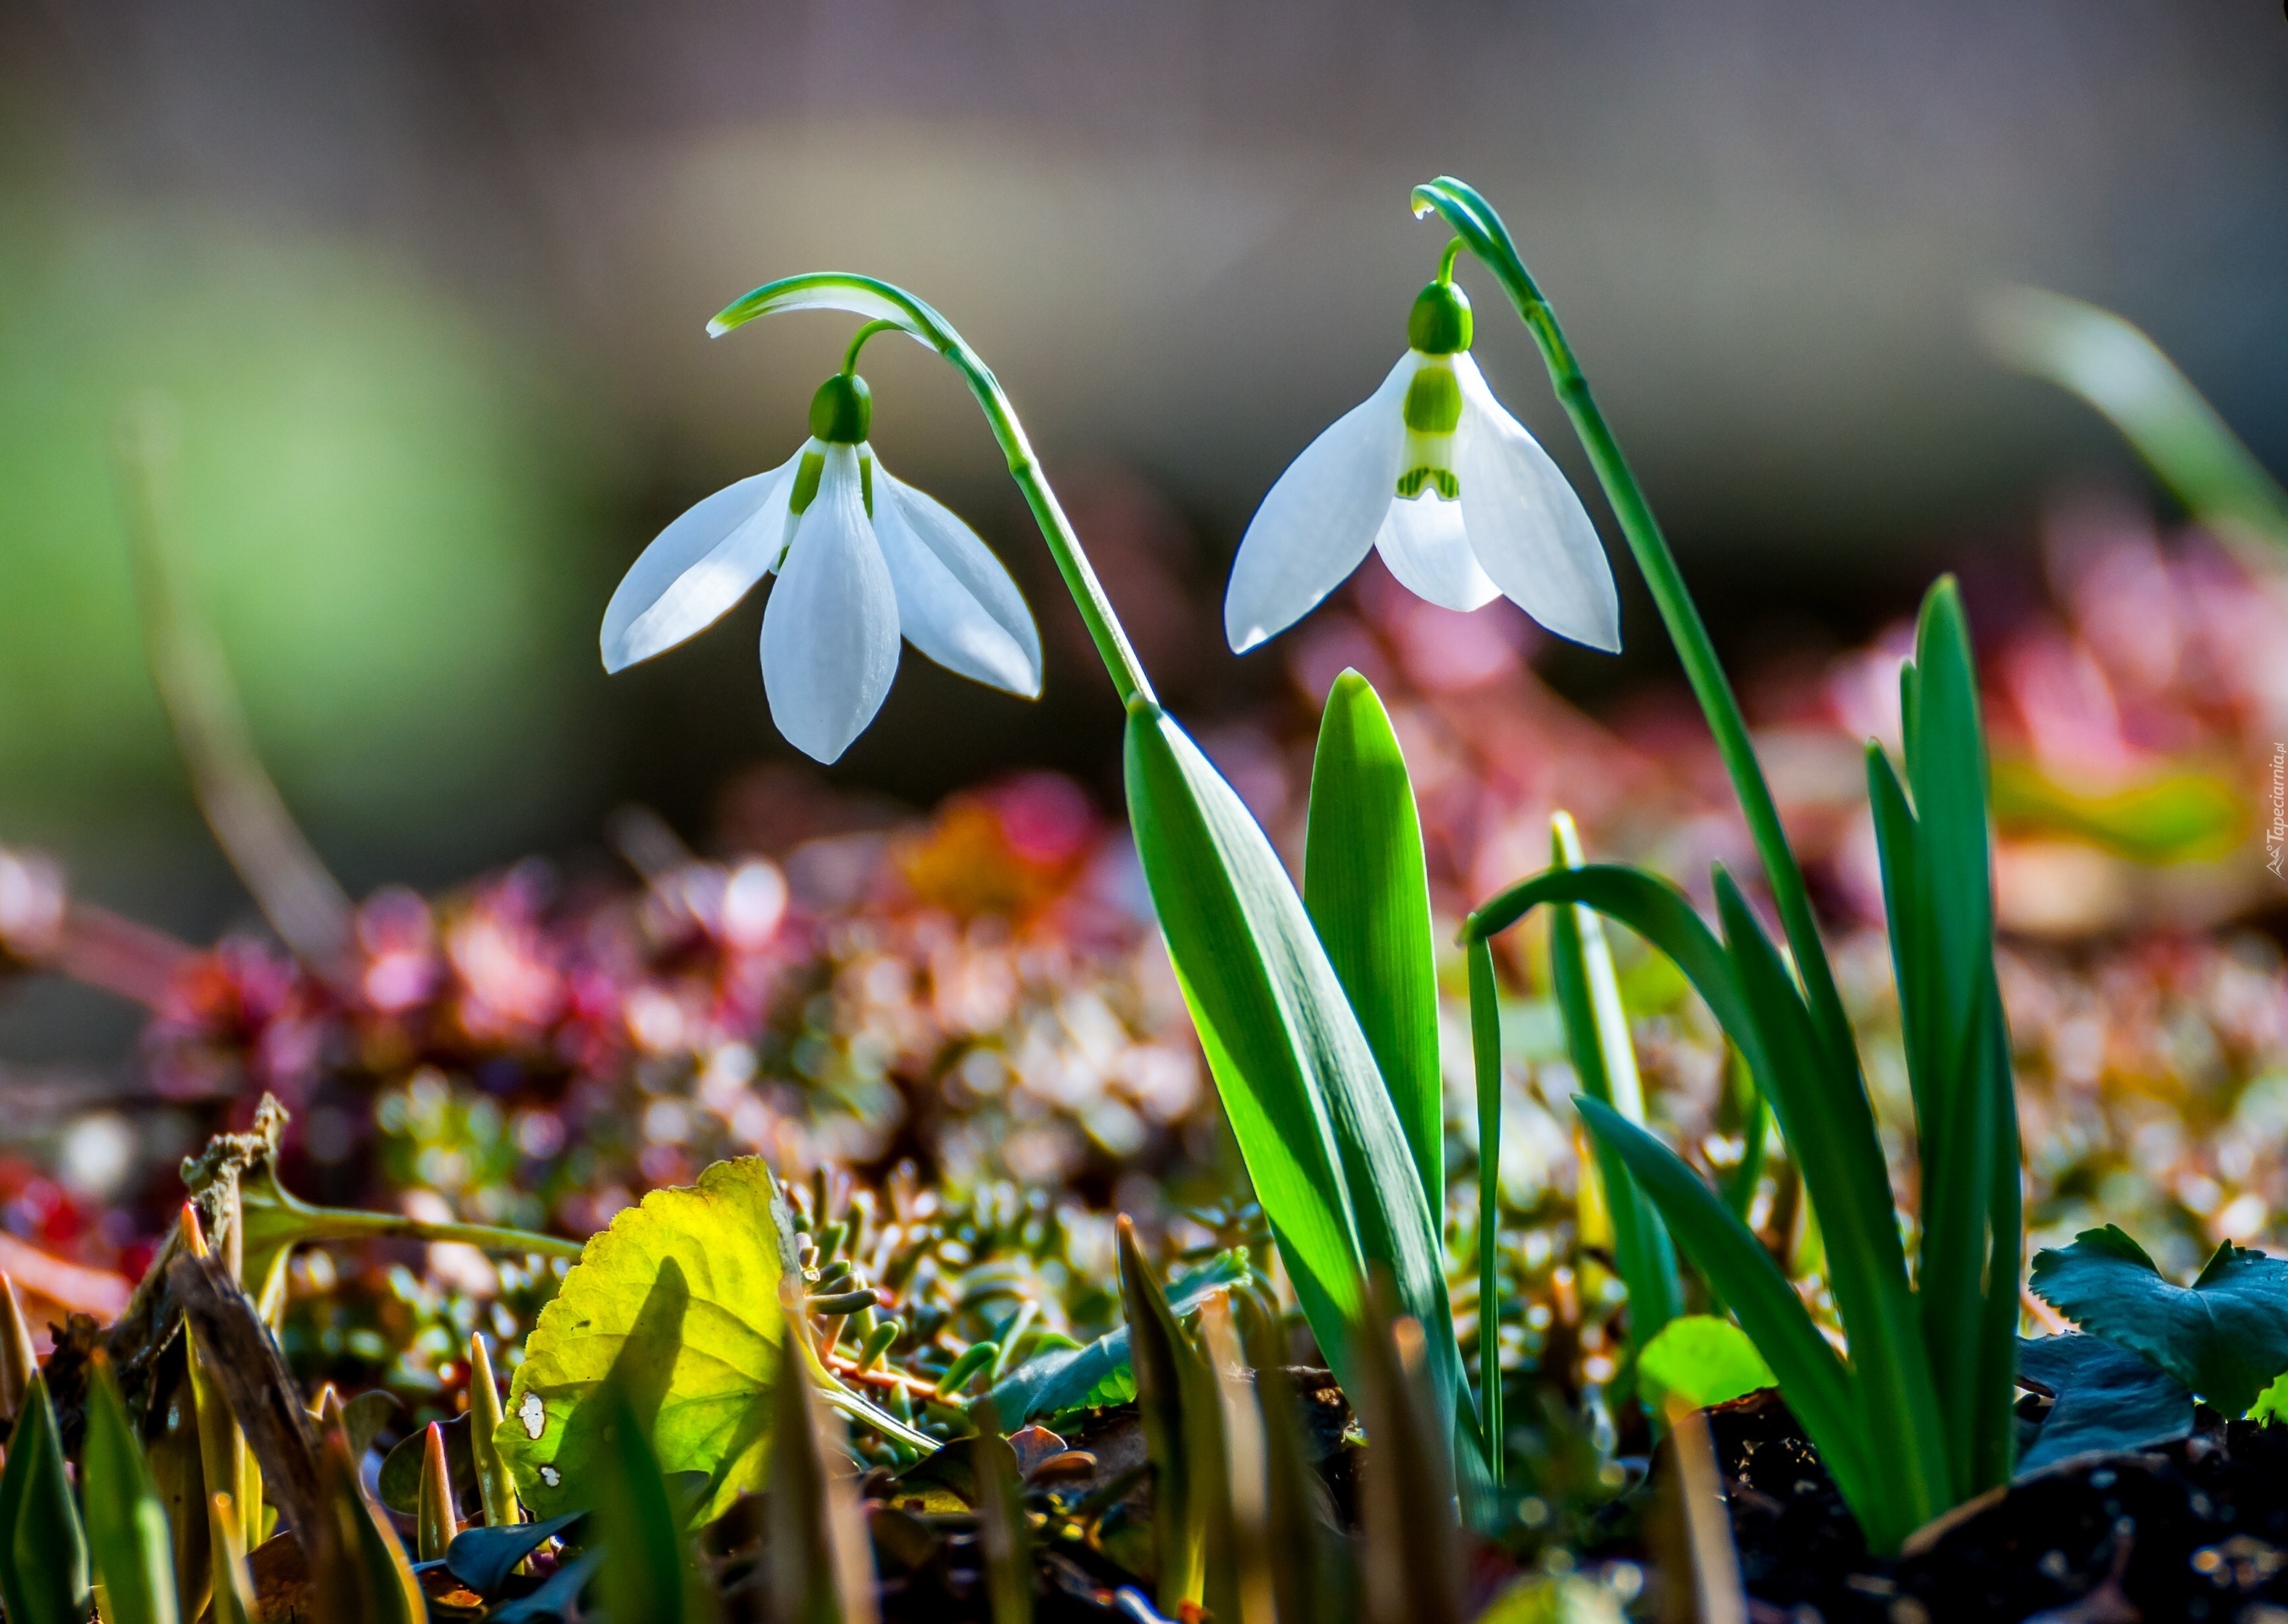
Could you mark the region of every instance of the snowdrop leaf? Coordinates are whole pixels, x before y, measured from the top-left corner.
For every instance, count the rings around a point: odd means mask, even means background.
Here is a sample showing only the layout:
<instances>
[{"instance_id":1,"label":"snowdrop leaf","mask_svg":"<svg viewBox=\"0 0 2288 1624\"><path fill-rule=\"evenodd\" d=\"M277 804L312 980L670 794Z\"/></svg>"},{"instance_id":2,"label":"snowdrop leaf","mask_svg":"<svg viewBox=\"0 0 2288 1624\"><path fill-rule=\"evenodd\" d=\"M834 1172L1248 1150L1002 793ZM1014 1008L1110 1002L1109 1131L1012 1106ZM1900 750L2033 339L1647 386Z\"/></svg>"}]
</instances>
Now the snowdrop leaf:
<instances>
[{"instance_id":1,"label":"snowdrop leaf","mask_svg":"<svg viewBox=\"0 0 2288 1624\"><path fill-rule=\"evenodd\" d=\"M1140 699L1129 707L1125 776L1138 848L1168 949L1247 1166L1314 1331L1339 1373L1352 1369L1350 1325L1361 1310L1361 1281L1370 1263L1390 1269L1402 1309L1425 1326L1433 1381L1449 1413L1461 1389L1460 1358L1451 1326L1439 1230L1426 1201L1407 1139L1362 1031L1299 898L1263 832L1192 741L1156 705Z\"/></svg>"},{"instance_id":2,"label":"snowdrop leaf","mask_svg":"<svg viewBox=\"0 0 2288 1624\"><path fill-rule=\"evenodd\" d=\"M2189 1288L2168 1281L2137 1242L2113 1225L2082 1232L2068 1248L2038 1252L2031 1269L2033 1292L2085 1330L2142 1356L2231 1418L2244 1414L2274 1380L2288 1370L2288 1262L2225 1242Z\"/></svg>"},{"instance_id":3,"label":"snowdrop leaf","mask_svg":"<svg viewBox=\"0 0 2288 1624\"><path fill-rule=\"evenodd\" d=\"M1365 1036L1409 1143L1430 1211L1442 1214L1444 1205L1444 1131L1435 961L1424 844L1406 761L1387 715L1371 685L1355 671L1345 670L1333 685L1325 705L1311 780L1303 891L1306 907Z\"/></svg>"},{"instance_id":4,"label":"snowdrop leaf","mask_svg":"<svg viewBox=\"0 0 2288 1624\"><path fill-rule=\"evenodd\" d=\"M1577 904L1558 906L1551 919L1551 972L1570 1057L1585 1091L1641 1126L1644 1118L1641 1084L1626 1011L1601 920L1593 911ZM1611 1215L1616 1260L1629 1294L1630 1341L1640 1349L1683 1309L1672 1244L1653 1205L1626 1173L1617 1153L1600 1141L1595 1150ZM1561 869L1583 866L1578 832L1569 815L1561 812L1553 818L1553 861Z\"/></svg>"},{"instance_id":5,"label":"snowdrop leaf","mask_svg":"<svg viewBox=\"0 0 2288 1624\"><path fill-rule=\"evenodd\" d=\"M2017 1475L2022 1477L2074 1456L2141 1449L2187 1436L2195 1423L2193 1399L2184 1383L2137 1354L2098 1335L2066 1334L2016 1341L2017 1368L2021 1381L2052 1395L2054 1402L2033 1445L2018 1462Z\"/></svg>"},{"instance_id":6,"label":"snowdrop leaf","mask_svg":"<svg viewBox=\"0 0 2288 1624\"><path fill-rule=\"evenodd\" d=\"M1638 1361L1639 1376L1652 1407L1672 1397L1696 1409L1729 1401L1776 1383L1777 1378L1746 1332L1730 1320L1709 1315L1685 1315L1670 1320L1644 1347Z\"/></svg>"},{"instance_id":7,"label":"snowdrop leaf","mask_svg":"<svg viewBox=\"0 0 2288 1624\"><path fill-rule=\"evenodd\" d=\"M772 1174L759 1158L714 1164L694 1187L654 1191L593 1238L536 1322L495 1439L525 1504L542 1519L596 1503L593 1472L611 1469L608 1418L590 1402L616 1374L664 1471L708 1474L707 1517L718 1516L738 1492L760 1490L769 1436L772 1391L784 1357L786 1330L780 1294L782 1280L793 1270L792 1227Z\"/></svg>"},{"instance_id":8,"label":"snowdrop leaf","mask_svg":"<svg viewBox=\"0 0 2288 1624\"><path fill-rule=\"evenodd\" d=\"M1035 1357L1005 1376L986 1397L1003 1421L1013 1425L1079 1406L1122 1401L1135 1395L1132 1378L1123 1392L1118 1386L1130 1369L1130 1328L1124 1325L1085 1346L1059 1349ZM1179 1316L1192 1312L1217 1293L1244 1283L1251 1273L1245 1252L1235 1248L1168 1285L1165 1294L1171 1310Z\"/></svg>"},{"instance_id":9,"label":"snowdrop leaf","mask_svg":"<svg viewBox=\"0 0 2288 1624\"><path fill-rule=\"evenodd\" d=\"M1576 1106L1597 1139L1613 1147L1662 1214L1679 1245L1732 1310L1845 1494L1855 1507L1871 1480L1867 1430L1854 1376L1822 1336L1790 1282L1763 1245L1681 1159L1653 1136L1597 1100L1577 1095Z\"/></svg>"}]
</instances>

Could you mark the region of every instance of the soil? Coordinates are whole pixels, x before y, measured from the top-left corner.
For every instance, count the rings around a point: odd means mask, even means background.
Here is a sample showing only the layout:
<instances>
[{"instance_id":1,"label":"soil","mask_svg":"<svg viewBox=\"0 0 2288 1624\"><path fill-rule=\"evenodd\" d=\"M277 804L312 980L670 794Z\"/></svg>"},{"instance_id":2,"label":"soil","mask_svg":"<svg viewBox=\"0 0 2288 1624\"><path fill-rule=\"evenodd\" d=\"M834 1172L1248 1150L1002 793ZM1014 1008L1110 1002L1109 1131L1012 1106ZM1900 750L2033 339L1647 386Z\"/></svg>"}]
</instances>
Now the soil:
<instances>
[{"instance_id":1,"label":"soil","mask_svg":"<svg viewBox=\"0 0 2288 1624\"><path fill-rule=\"evenodd\" d=\"M2288 1427L2223 1421L2205 1409L2191 1437L2147 1452L2067 1461L1962 1508L1919 1532L1897 1558L1875 1559L1793 1417L1768 1390L1710 1412L1712 1437L1723 1469L1752 1624L2288 1624Z\"/></svg>"}]
</instances>

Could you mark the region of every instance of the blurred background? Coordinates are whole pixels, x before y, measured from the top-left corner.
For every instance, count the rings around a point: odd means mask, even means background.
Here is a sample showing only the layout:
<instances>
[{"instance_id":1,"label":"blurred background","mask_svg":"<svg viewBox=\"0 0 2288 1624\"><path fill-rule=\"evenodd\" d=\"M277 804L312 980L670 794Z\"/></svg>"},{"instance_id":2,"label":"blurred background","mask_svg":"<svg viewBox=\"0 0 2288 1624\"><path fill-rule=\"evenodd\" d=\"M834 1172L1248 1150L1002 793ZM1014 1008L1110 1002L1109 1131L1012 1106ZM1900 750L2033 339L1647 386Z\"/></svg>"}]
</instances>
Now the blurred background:
<instances>
[{"instance_id":1,"label":"blurred background","mask_svg":"<svg viewBox=\"0 0 2288 1624\"><path fill-rule=\"evenodd\" d=\"M0 842L52 853L79 896L200 943L256 915L201 822L139 641L118 439L126 403L157 390L172 429L163 515L287 805L353 896L386 880L434 888L533 852L595 861L612 808L637 801L699 848L810 792L767 721L754 652L760 595L706 638L609 682L594 653L602 603L642 544L691 500L788 455L850 323L804 315L709 341L704 318L753 284L804 268L859 268L911 285L958 323L1004 378L1161 685L1212 740L1292 696L1278 656L1233 660L1218 636L1220 581L1247 515L1291 456L1383 375L1443 237L1406 213L1410 182L1452 171L1495 200L1558 308L1730 655L1823 658L1893 622L1939 567L1965 569L1983 631L2033 593L2043 515L2063 492L2148 494L2136 462L2083 407L1984 358L1971 312L1998 285L2036 282L2119 309L2151 331L2272 468L2288 466L2288 25L2268 0L1776 4L1101 5L399 0L311 6L278 0L5 0L0 36ZM907 658L884 715L826 783L905 808L1023 768L1053 768L1116 809L1118 715L966 394L919 349L886 341L868 352L884 458L973 521L1023 579L1053 649L1046 699L1027 706ZM0 1011L0 1058L17 1067L123 1064L144 1012L49 976L15 986ZM1630 650L1616 661L1540 644L1530 652L1554 692L1607 715L1673 678L1664 643L1623 559ZM1469 270L1490 378L1591 492L1535 355Z\"/></svg>"}]
</instances>

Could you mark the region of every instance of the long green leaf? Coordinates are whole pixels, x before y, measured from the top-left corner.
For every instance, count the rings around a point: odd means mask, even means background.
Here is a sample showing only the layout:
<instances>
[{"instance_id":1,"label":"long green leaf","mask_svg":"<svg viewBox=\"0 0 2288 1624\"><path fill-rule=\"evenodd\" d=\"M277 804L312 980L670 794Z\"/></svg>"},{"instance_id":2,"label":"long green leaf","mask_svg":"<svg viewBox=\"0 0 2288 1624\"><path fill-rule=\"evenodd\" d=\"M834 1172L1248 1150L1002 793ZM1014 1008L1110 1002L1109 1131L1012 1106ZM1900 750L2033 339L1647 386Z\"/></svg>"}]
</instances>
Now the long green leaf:
<instances>
[{"instance_id":1,"label":"long green leaf","mask_svg":"<svg viewBox=\"0 0 2288 1624\"><path fill-rule=\"evenodd\" d=\"M1348 1322L1357 1316L1360 1280L1373 1263L1389 1268L1405 1311L1424 1325L1433 1380L1450 1414L1463 1387L1444 1279L1440 1228L1426 1200L1410 1147L1362 1031L1291 882L1259 827L1183 730L1155 704L1131 705L1126 734L1126 783L1138 849L1173 964L1246 1164L1315 1333L1339 1373L1351 1368Z\"/></svg>"},{"instance_id":2,"label":"long green leaf","mask_svg":"<svg viewBox=\"0 0 2288 1624\"><path fill-rule=\"evenodd\" d=\"M173 1574L173 1554L166 1512L149 1472L107 1357L97 1354L88 1392L81 1471L87 1540L94 1577L104 1587L107 1624L178 1624L179 1613Z\"/></svg>"},{"instance_id":3,"label":"long green leaf","mask_svg":"<svg viewBox=\"0 0 2288 1624\"><path fill-rule=\"evenodd\" d=\"M1502 1107L1501 1042L1498 990L1490 941L1481 938L1467 944L1467 972L1477 1110L1479 1206L1477 1239L1480 1268L1479 1343L1481 1441L1490 1487L1498 1490L1503 1482L1505 1433L1499 1335L1501 1302L1498 1241Z\"/></svg>"},{"instance_id":4,"label":"long green leaf","mask_svg":"<svg viewBox=\"0 0 2288 1624\"><path fill-rule=\"evenodd\" d=\"M2109 418L2193 514L2229 538L2288 545L2288 495L2168 357L2144 332L2117 314L2046 290L2017 286L1995 296L1982 314L1982 327L1990 350L2008 366L2049 380L2077 395Z\"/></svg>"},{"instance_id":5,"label":"long green leaf","mask_svg":"<svg viewBox=\"0 0 2288 1624\"><path fill-rule=\"evenodd\" d=\"M1569 1056L1585 1091L1641 1126L1644 1120L1641 1085L1625 1007L1601 922L1591 910L1577 904L1557 907L1551 922L1552 977L1564 1025ZM1644 1191L1625 1175L1617 1152L1595 1141L1599 1166L1613 1223L1616 1261L1629 1294L1629 1345L1639 1353L1683 1307L1672 1240ZM1560 811L1552 822L1554 866L1577 870L1583 864L1578 835L1571 817Z\"/></svg>"},{"instance_id":6,"label":"long green leaf","mask_svg":"<svg viewBox=\"0 0 2288 1624\"><path fill-rule=\"evenodd\" d=\"M2014 1389L2015 1295L2022 1257L2015 1114L2008 1043L1994 969L1985 755L1969 633L1954 583L1942 579L1925 599L1915 657L1900 674L1911 805L1879 748L1870 745L1868 769L1920 1149L1922 1240L1918 1300L1925 1348L1942 1413L1953 1497L1960 1500L2008 1478L2015 1429L2008 1410Z\"/></svg>"},{"instance_id":7,"label":"long green leaf","mask_svg":"<svg viewBox=\"0 0 2288 1624\"><path fill-rule=\"evenodd\" d=\"M1576 1103L1599 1142L1610 1145L1658 1207L1694 1263L1721 1294L1776 1377L1781 1391L1821 1454L1821 1458L1854 1509L1888 1493L1884 1475L1873 1473L1870 1438L1854 1375L1823 1337L1790 1282L1761 1243L1671 1150L1604 1103L1582 1095Z\"/></svg>"},{"instance_id":8,"label":"long green leaf","mask_svg":"<svg viewBox=\"0 0 2288 1624\"><path fill-rule=\"evenodd\" d=\"M1765 1086L1801 1173L1827 1253L1829 1282L1846 1329L1874 1445L1887 1462L1887 1476L1915 1522L1886 1537L1869 1528L1871 1540L1901 1536L1952 1503L1941 1416L1911 1293L1884 1156L1865 1086L1856 1069L1837 1073L1782 959L1729 877L1719 870L1716 888L1720 918L1768 1056Z\"/></svg>"},{"instance_id":9,"label":"long green leaf","mask_svg":"<svg viewBox=\"0 0 2288 1624\"><path fill-rule=\"evenodd\" d=\"M1305 904L1374 1056L1413 1156L1429 1210L1440 1217L1444 1208L1444 1136L1435 959L1426 858L1417 808L1402 750L1379 697L1362 674L1347 669L1333 683L1324 707L1311 782L1303 888Z\"/></svg>"},{"instance_id":10,"label":"long green leaf","mask_svg":"<svg viewBox=\"0 0 2288 1624\"><path fill-rule=\"evenodd\" d=\"M600 1412L599 1448L582 1474L581 1492L593 1501L590 1532L603 1556L597 1580L604 1614L616 1624L679 1624L692 1615L687 1602L687 1557L674 1504L656 1454L647 1438L638 1405L616 1378L604 1382L591 1397Z\"/></svg>"},{"instance_id":11,"label":"long green leaf","mask_svg":"<svg viewBox=\"0 0 2288 1624\"><path fill-rule=\"evenodd\" d=\"M52 1405L44 1377L35 1373L29 1380L0 1476L0 1596L11 1624L81 1624L91 1605L89 1560L80 1518L72 1499Z\"/></svg>"}]
</instances>

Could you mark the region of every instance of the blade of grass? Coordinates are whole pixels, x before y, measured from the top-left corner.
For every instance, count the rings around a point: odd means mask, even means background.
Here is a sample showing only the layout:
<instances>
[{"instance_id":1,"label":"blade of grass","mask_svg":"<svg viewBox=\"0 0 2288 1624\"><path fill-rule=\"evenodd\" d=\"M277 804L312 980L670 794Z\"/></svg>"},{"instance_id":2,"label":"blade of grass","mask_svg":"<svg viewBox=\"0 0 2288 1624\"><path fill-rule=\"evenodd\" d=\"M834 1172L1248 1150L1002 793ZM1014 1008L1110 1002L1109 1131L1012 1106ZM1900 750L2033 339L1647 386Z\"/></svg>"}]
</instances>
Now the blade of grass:
<instances>
[{"instance_id":1,"label":"blade of grass","mask_svg":"<svg viewBox=\"0 0 2288 1624\"><path fill-rule=\"evenodd\" d=\"M1587 907L1572 904L1556 908L1551 921L1552 977L1567 1037L1569 1054L1585 1091L1641 1126L1644 1114L1641 1079L1617 979L1601 919ZM1683 1309L1673 1246L1658 1214L1641 1189L1624 1175L1617 1155L1597 1141L1597 1158L1613 1225L1616 1262L1629 1294L1629 1346L1637 1352ZM1584 864L1577 832L1569 815L1560 811L1553 820L1553 866L1576 870Z\"/></svg>"},{"instance_id":2,"label":"blade of grass","mask_svg":"<svg viewBox=\"0 0 2288 1624\"><path fill-rule=\"evenodd\" d=\"M1001 1432L998 1416L988 1397L971 1413L979 1429L969 1447L992 1624L1029 1624L1033 1615L1032 1572L1028 1524L1024 1511L1014 1452Z\"/></svg>"},{"instance_id":3,"label":"blade of grass","mask_svg":"<svg viewBox=\"0 0 2288 1624\"><path fill-rule=\"evenodd\" d=\"M165 1510L152 1479L107 1357L99 1349L92 1357L80 1469L87 1544L94 1580L104 1588L106 1624L178 1624L181 1615L173 1579L173 1552Z\"/></svg>"},{"instance_id":4,"label":"blade of grass","mask_svg":"<svg viewBox=\"0 0 2288 1624\"><path fill-rule=\"evenodd\" d=\"M2235 543L2288 546L2288 496L2181 370L2141 330L2110 311L2049 291L2015 286L1993 297L1982 313L1981 329L1990 352L2006 365L2057 385L2078 396L2110 420L2184 506L2204 522Z\"/></svg>"},{"instance_id":5,"label":"blade of grass","mask_svg":"<svg viewBox=\"0 0 2288 1624\"><path fill-rule=\"evenodd\" d=\"M208 1529L213 1552L211 1624L253 1624L259 1615L256 1589L249 1569L241 1529L242 1519L226 1495L217 1494L209 1501Z\"/></svg>"},{"instance_id":6,"label":"blade of grass","mask_svg":"<svg viewBox=\"0 0 2288 1624\"><path fill-rule=\"evenodd\" d=\"M1435 962L1426 858L1416 804L1402 750L1379 697L1360 673L1346 669L1332 685L1324 708L1312 774L1303 882L1304 903L1371 1051L1413 1156L1429 1211L1435 1217L1444 1209L1444 1134Z\"/></svg>"},{"instance_id":7,"label":"blade of grass","mask_svg":"<svg viewBox=\"0 0 2288 1624\"><path fill-rule=\"evenodd\" d=\"M1408 1141L1357 1021L1296 892L1261 829L1188 737L1156 706L1140 700L1129 710L1125 772L1136 842L1172 961L1253 1182L1310 1324L1339 1373L1348 1366L1348 1325L1355 1316L1362 1269L1377 1262L1390 1268L1405 1310L1425 1325L1433 1378L1450 1414L1463 1388L1443 1274L1441 1229L1426 1199Z\"/></svg>"},{"instance_id":8,"label":"blade of grass","mask_svg":"<svg viewBox=\"0 0 2288 1624\"><path fill-rule=\"evenodd\" d=\"M44 1378L36 1373L28 1382L15 1430L10 1435L4 1469L0 1469L0 1596L11 1624L81 1624L91 1605L89 1558L81 1521L73 1500L52 1404Z\"/></svg>"},{"instance_id":9,"label":"blade of grass","mask_svg":"<svg viewBox=\"0 0 2288 1624\"><path fill-rule=\"evenodd\" d=\"M1132 1222L1123 1214L1116 1223L1116 1244L1121 1297L1129 1325L1140 1420L1154 1477L1153 1521L1157 1604L1164 1613L1199 1608L1204 1595L1209 1485L1195 1477L1196 1457L1188 1435L1197 1428L1189 1413L1204 1395L1198 1357L1169 1308L1138 1242Z\"/></svg>"}]
</instances>

